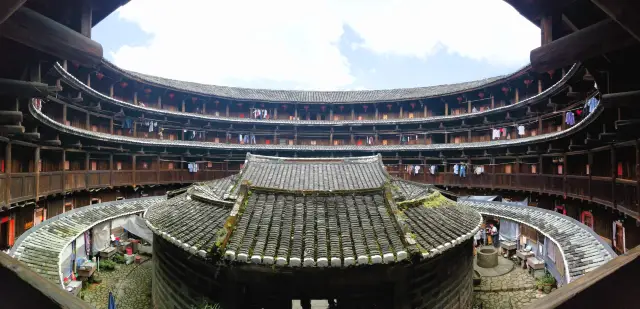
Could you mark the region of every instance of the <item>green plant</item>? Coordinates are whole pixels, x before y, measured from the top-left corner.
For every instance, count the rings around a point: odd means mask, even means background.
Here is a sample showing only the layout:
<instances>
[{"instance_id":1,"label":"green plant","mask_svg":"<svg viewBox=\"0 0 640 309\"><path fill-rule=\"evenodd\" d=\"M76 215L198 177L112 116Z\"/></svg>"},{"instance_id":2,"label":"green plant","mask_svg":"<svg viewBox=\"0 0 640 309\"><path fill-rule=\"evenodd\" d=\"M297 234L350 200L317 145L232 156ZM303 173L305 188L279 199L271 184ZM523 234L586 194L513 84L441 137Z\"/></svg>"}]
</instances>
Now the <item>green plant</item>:
<instances>
[{"instance_id":1,"label":"green plant","mask_svg":"<svg viewBox=\"0 0 640 309\"><path fill-rule=\"evenodd\" d=\"M110 259L114 262L120 264L125 264L125 260L124 255L120 253L117 253Z\"/></svg>"},{"instance_id":2,"label":"green plant","mask_svg":"<svg viewBox=\"0 0 640 309\"><path fill-rule=\"evenodd\" d=\"M552 275L547 273L545 276L541 277L536 280L536 286L538 290L541 290L546 293L550 293L552 289L552 288L556 286L556 280Z\"/></svg>"},{"instance_id":3,"label":"green plant","mask_svg":"<svg viewBox=\"0 0 640 309\"><path fill-rule=\"evenodd\" d=\"M100 262L100 268L104 270L109 271L115 270L115 266L116 264L114 261L110 260L104 260Z\"/></svg>"}]
</instances>

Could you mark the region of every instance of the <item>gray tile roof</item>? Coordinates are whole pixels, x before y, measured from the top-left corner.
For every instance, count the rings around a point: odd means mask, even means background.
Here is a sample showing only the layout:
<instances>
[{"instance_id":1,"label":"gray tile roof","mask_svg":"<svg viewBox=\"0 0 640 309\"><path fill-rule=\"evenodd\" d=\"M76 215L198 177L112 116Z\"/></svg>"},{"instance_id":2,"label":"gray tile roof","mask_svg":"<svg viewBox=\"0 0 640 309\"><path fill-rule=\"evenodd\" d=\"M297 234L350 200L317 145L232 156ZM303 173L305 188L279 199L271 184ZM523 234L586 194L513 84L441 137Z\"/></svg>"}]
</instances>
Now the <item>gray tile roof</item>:
<instances>
[{"instance_id":1,"label":"gray tile roof","mask_svg":"<svg viewBox=\"0 0 640 309\"><path fill-rule=\"evenodd\" d=\"M316 125L339 126L351 124L357 125L370 124L383 124L436 123L443 121L448 121L466 119L472 117L482 117L492 114L517 109L544 100L565 88L566 84L581 67L581 64L576 64L555 84L538 94L520 101L518 103L471 114L452 115L444 116L435 116L424 118L403 119L353 120L338 120L340 121L328 120L321 121L313 120L268 120L244 118L240 118L206 115L176 111L160 110L149 107L144 107L127 102L115 99L101 93L88 86L68 72L60 65L57 62L54 67L57 74L62 77L63 81L87 95L101 101L108 102L115 105L153 115L185 117L206 121L211 121L231 123L248 123L263 124L286 125Z\"/></svg>"},{"instance_id":2,"label":"gray tile roof","mask_svg":"<svg viewBox=\"0 0 640 309\"><path fill-rule=\"evenodd\" d=\"M250 186L283 190L306 191L332 191L378 189L382 187L388 179L388 175L385 170L380 156L345 158L327 158L305 159L268 157L248 154L247 162L242 172L242 179L251 182Z\"/></svg>"},{"instance_id":3,"label":"gray tile roof","mask_svg":"<svg viewBox=\"0 0 640 309\"><path fill-rule=\"evenodd\" d=\"M14 244L11 254L16 258L47 279L56 284L61 284L61 273L59 257L63 250L80 235L99 223L128 215L144 212L149 206L165 199L165 197L161 196L101 203L75 209L49 219L25 232Z\"/></svg>"},{"instance_id":4,"label":"gray tile roof","mask_svg":"<svg viewBox=\"0 0 640 309\"><path fill-rule=\"evenodd\" d=\"M473 208L482 214L494 216L525 224L534 228L553 241L561 251L564 262L567 282L571 282L578 277L596 269L616 256L613 250L592 230L576 220L552 211L535 207L509 205L497 202L482 202L462 200L458 203Z\"/></svg>"},{"instance_id":5,"label":"gray tile roof","mask_svg":"<svg viewBox=\"0 0 640 309\"><path fill-rule=\"evenodd\" d=\"M436 97L470 91L506 82L510 79L524 74L530 70L530 66L528 65L510 74L473 81L454 84L423 87L379 90L343 91L317 91L257 89L210 85L181 81L139 73L122 69L103 59L103 67L121 74L125 77L158 87L172 89L202 95L235 100L248 100L266 102L334 103L349 103L414 100Z\"/></svg>"},{"instance_id":6,"label":"gray tile roof","mask_svg":"<svg viewBox=\"0 0 640 309\"><path fill-rule=\"evenodd\" d=\"M602 111L602 104L598 105L596 111L590 114L575 125L565 130L551 133L508 140L502 140L483 142L473 142L457 144L401 145L377 145L373 146L357 145L326 146L316 145L301 145L233 144L191 141L163 140L139 138L115 135L81 129L59 123L34 108L30 103L29 108L32 116L45 125L61 132L91 139L96 139L107 142L122 143L139 146L149 146L172 147L202 149L215 149L249 151L267 150L272 151L286 150L291 151L322 152L353 151L358 151L375 153L380 152L446 150L484 149L490 147L508 147L520 145L525 145L559 139L573 134L581 130L597 118Z\"/></svg>"}]
</instances>

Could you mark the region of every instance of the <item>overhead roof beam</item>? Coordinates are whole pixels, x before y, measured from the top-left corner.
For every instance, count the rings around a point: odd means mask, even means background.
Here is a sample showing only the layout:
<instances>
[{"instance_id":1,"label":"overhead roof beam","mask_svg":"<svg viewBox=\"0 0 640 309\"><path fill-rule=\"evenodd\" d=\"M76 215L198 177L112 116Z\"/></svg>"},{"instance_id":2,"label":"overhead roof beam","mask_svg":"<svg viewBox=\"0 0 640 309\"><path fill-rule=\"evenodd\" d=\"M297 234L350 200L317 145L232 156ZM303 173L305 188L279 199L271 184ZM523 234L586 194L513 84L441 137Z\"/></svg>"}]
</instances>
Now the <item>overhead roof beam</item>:
<instances>
[{"instance_id":1,"label":"overhead roof beam","mask_svg":"<svg viewBox=\"0 0 640 309\"><path fill-rule=\"evenodd\" d=\"M566 66L632 45L638 42L613 20L608 19L587 27L561 38L535 49L531 51L530 56L531 63L533 70L540 72L544 72Z\"/></svg>"},{"instance_id":2,"label":"overhead roof beam","mask_svg":"<svg viewBox=\"0 0 640 309\"><path fill-rule=\"evenodd\" d=\"M101 64L103 55L103 50L100 44L65 26L33 10L23 7L18 10L0 26L0 35L35 49L62 59L76 61L80 64L93 67Z\"/></svg>"},{"instance_id":3,"label":"overhead roof beam","mask_svg":"<svg viewBox=\"0 0 640 309\"><path fill-rule=\"evenodd\" d=\"M638 14L640 14L640 2L636 1L605 0L590 0L592 2L608 15L608 16L619 24L637 40L640 41L640 18L638 18Z\"/></svg>"},{"instance_id":4,"label":"overhead roof beam","mask_svg":"<svg viewBox=\"0 0 640 309\"><path fill-rule=\"evenodd\" d=\"M537 21L540 17L545 16L552 15L560 12L566 7L577 0L539 0L535 1L527 0L504 0L509 4L517 10L520 14L524 16L532 22L538 25Z\"/></svg>"},{"instance_id":5,"label":"overhead roof beam","mask_svg":"<svg viewBox=\"0 0 640 309\"><path fill-rule=\"evenodd\" d=\"M3 0L1 1L0 2L0 24L4 23L11 15L21 7L23 6L26 1L27 0Z\"/></svg>"}]
</instances>

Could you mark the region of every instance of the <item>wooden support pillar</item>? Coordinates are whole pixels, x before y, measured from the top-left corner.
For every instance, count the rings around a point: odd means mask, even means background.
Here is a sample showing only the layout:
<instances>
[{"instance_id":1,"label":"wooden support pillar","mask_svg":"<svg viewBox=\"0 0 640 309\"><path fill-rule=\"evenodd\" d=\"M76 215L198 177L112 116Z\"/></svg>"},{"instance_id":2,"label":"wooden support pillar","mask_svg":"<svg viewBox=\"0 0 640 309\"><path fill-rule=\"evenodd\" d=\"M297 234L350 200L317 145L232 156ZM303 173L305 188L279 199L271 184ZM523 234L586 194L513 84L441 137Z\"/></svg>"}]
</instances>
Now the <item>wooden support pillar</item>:
<instances>
[{"instance_id":1,"label":"wooden support pillar","mask_svg":"<svg viewBox=\"0 0 640 309\"><path fill-rule=\"evenodd\" d=\"M90 114L88 111L86 114L86 128L87 130L91 130L90 119Z\"/></svg>"},{"instance_id":2,"label":"wooden support pillar","mask_svg":"<svg viewBox=\"0 0 640 309\"><path fill-rule=\"evenodd\" d=\"M279 108L275 107L273 109L273 119L278 119L278 109Z\"/></svg>"},{"instance_id":3,"label":"wooden support pillar","mask_svg":"<svg viewBox=\"0 0 640 309\"><path fill-rule=\"evenodd\" d=\"M428 116L428 111L427 106L428 105L424 104L423 109L423 118L427 118Z\"/></svg>"},{"instance_id":4,"label":"wooden support pillar","mask_svg":"<svg viewBox=\"0 0 640 309\"><path fill-rule=\"evenodd\" d=\"M616 195L616 188L617 170L617 166L616 151L614 146L612 145L610 149L611 165L611 174L612 180L611 185L612 207L617 210Z\"/></svg>"},{"instance_id":5,"label":"wooden support pillar","mask_svg":"<svg viewBox=\"0 0 640 309\"><path fill-rule=\"evenodd\" d=\"M448 116L449 114L448 102L447 104L445 101L445 116Z\"/></svg>"},{"instance_id":6,"label":"wooden support pillar","mask_svg":"<svg viewBox=\"0 0 640 309\"><path fill-rule=\"evenodd\" d=\"M6 146L5 149L5 161L6 159L5 168L5 173L6 177L5 182L5 188L3 188L5 191L5 205L10 205L11 195L11 185L12 163L12 145L10 141Z\"/></svg>"},{"instance_id":7,"label":"wooden support pillar","mask_svg":"<svg viewBox=\"0 0 640 309\"><path fill-rule=\"evenodd\" d=\"M206 114L206 101L203 100L202 107L203 107L202 110L202 114Z\"/></svg>"},{"instance_id":8,"label":"wooden support pillar","mask_svg":"<svg viewBox=\"0 0 640 309\"><path fill-rule=\"evenodd\" d=\"M112 116L110 119L109 117L110 125L109 123L110 129L110 134L112 134L113 136L114 132L114 120Z\"/></svg>"},{"instance_id":9,"label":"wooden support pillar","mask_svg":"<svg viewBox=\"0 0 640 309\"><path fill-rule=\"evenodd\" d=\"M374 104L374 113L375 113L374 115L376 120L379 119L379 115L378 104Z\"/></svg>"},{"instance_id":10,"label":"wooden support pillar","mask_svg":"<svg viewBox=\"0 0 640 309\"><path fill-rule=\"evenodd\" d=\"M495 108L495 98L492 94L491 99L491 109Z\"/></svg>"},{"instance_id":11,"label":"wooden support pillar","mask_svg":"<svg viewBox=\"0 0 640 309\"><path fill-rule=\"evenodd\" d=\"M136 162L136 157L138 157L134 154L133 156L132 154L132 167L133 171L132 173L133 187L137 186L136 185L136 169L137 171Z\"/></svg>"},{"instance_id":12,"label":"wooden support pillar","mask_svg":"<svg viewBox=\"0 0 640 309\"><path fill-rule=\"evenodd\" d=\"M334 131L332 127L330 131L330 135L329 144L330 146L333 145L333 133Z\"/></svg>"},{"instance_id":13,"label":"wooden support pillar","mask_svg":"<svg viewBox=\"0 0 640 309\"><path fill-rule=\"evenodd\" d=\"M184 98L181 103L181 110L182 112L186 112L186 104Z\"/></svg>"},{"instance_id":14,"label":"wooden support pillar","mask_svg":"<svg viewBox=\"0 0 640 309\"><path fill-rule=\"evenodd\" d=\"M135 121L133 121L133 136L136 137L137 137L137 122Z\"/></svg>"},{"instance_id":15,"label":"wooden support pillar","mask_svg":"<svg viewBox=\"0 0 640 309\"><path fill-rule=\"evenodd\" d=\"M85 172L86 170L85 177L85 187L89 187L89 183L90 179L89 172L91 171L90 162L90 154L91 153L87 152L85 154Z\"/></svg>"},{"instance_id":16,"label":"wooden support pillar","mask_svg":"<svg viewBox=\"0 0 640 309\"><path fill-rule=\"evenodd\" d=\"M230 103L228 103L227 105L226 103L225 110L225 116L228 117L229 117L230 113Z\"/></svg>"},{"instance_id":17,"label":"wooden support pillar","mask_svg":"<svg viewBox=\"0 0 640 309\"><path fill-rule=\"evenodd\" d=\"M543 128L542 123L542 117L540 116L538 117L537 118L538 126L537 130L536 135L541 135L542 133Z\"/></svg>"},{"instance_id":18,"label":"wooden support pillar","mask_svg":"<svg viewBox=\"0 0 640 309\"><path fill-rule=\"evenodd\" d=\"M472 105L470 99L468 102L467 100L468 113L471 113L472 111Z\"/></svg>"},{"instance_id":19,"label":"wooden support pillar","mask_svg":"<svg viewBox=\"0 0 640 309\"><path fill-rule=\"evenodd\" d=\"M298 104L296 104L298 103L294 104L294 117L296 121L298 118Z\"/></svg>"},{"instance_id":20,"label":"wooden support pillar","mask_svg":"<svg viewBox=\"0 0 640 309\"><path fill-rule=\"evenodd\" d=\"M93 26L92 13L93 7L92 0L83 0L82 3L80 21L80 27L79 32L88 38L91 38L91 31Z\"/></svg>"},{"instance_id":21,"label":"wooden support pillar","mask_svg":"<svg viewBox=\"0 0 640 309\"><path fill-rule=\"evenodd\" d=\"M61 171L62 177L61 175L62 182L61 186L63 191L64 192L66 188L66 171L65 167L66 157L66 150L63 150L62 153L62 160L61 164L62 164L61 168L62 172Z\"/></svg>"},{"instance_id":22,"label":"wooden support pillar","mask_svg":"<svg viewBox=\"0 0 640 309\"><path fill-rule=\"evenodd\" d=\"M400 113L399 117L402 118L404 117L404 112L403 105L400 105Z\"/></svg>"},{"instance_id":23,"label":"wooden support pillar","mask_svg":"<svg viewBox=\"0 0 640 309\"><path fill-rule=\"evenodd\" d=\"M593 199L592 186L592 177L593 171L592 173L593 167L593 155L592 151L589 150L588 153L588 164L589 168L588 175L588 193L589 201L592 201ZM640 191L637 193L640 194Z\"/></svg>"},{"instance_id":24,"label":"wooden support pillar","mask_svg":"<svg viewBox=\"0 0 640 309\"><path fill-rule=\"evenodd\" d=\"M114 85L112 85L114 84L110 85L109 91L109 95L112 99L114 96Z\"/></svg>"},{"instance_id":25,"label":"wooden support pillar","mask_svg":"<svg viewBox=\"0 0 640 309\"><path fill-rule=\"evenodd\" d=\"M635 144L636 152L635 159L636 161L635 172L637 184L636 182L636 191L637 195L636 198L636 207L637 209L640 204L640 143L637 139Z\"/></svg>"},{"instance_id":26,"label":"wooden support pillar","mask_svg":"<svg viewBox=\"0 0 640 309\"><path fill-rule=\"evenodd\" d=\"M355 120L355 105L353 104L351 104L351 120Z\"/></svg>"},{"instance_id":27,"label":"wooden support pillar","mask_svg":"<svg viewBox=\"0 0 640 309\"><path fill-rule=\"evenodd\" d=\"M134 105L137 105L138 103L138 92L136 91L134 91L133 96L133 101ZM183 101L183 113L184 111L184 99Z\"/></svg>"},{"instance_id":28,"label":"wooden support pillar","mask_svg":"<svg viewBox=\"0 0 640 309\"><path fill-rule=\"evenodd\" d=\"M519 89L517 88L515 88L515 96L514 100L515 98L514 104L519 102Z\"/></svg>"},{"instance_id":29,"label":"wooden support pillar","mask_svg":"<svg viewBox=\"0 0 640 309\"><path fill-rule=\"evenodd\" d=\"M329 120L333 121L333 106L332 104L329 108L329 118L330 118Z\"/></svg>"},{"instance_id":30,"label":"wooden support pillar","mask_svg":"<svg viewBox=\"0 0 640 309\"><path fill-rule=\"evenodd\" d=\"M553 17L551 16L542 16L540 20L541 38L541 46L551 43L553 40Z\"/></svg>"},{"instance_id":31,"label":"wooden support pillar","mask_svg":"<svg viewBox=\"0 0 640 309\"><path fill-rule=\"evenodd\" d=\"M109 155L109 169L110 171L109 176L109 180L110 186L113 186L114 182L113 177L114 164L113 159L113 155L111 152Z\"/></svg>"},{"instance_id":32,"label":"wooden support pillar","mask_svg":"<svg viewBox=\"0 0 640 309\"><path fill-rule=\"evenodd\" d=\"M543 87L542 80L538 80L538 93L541 93L543 91Z\"/></svg>"},{"instance_id":33,"label":"wooden support pillar","mask_svg":"<svg viewBox=\"0 0 640 309\"><path fill-rule=\"evenodd\" d=\"M568 158L565 152L564 154L563 152L563 192L565 196L567 195L568 181L567 177L568 171L568 162L567 160Z\"/></svg>"},{"instance_id":34,"label":"wooden support pillar","mask_svg":"<svg viewBox=\"0 0 640 309\"><path fill-rule=\"evenodd\" d=\"M41 162L40 164L41 158L41 150L39 146L35 148L34 158L35 166L35 198L37 202L39 200L40 192L40 187L39 189L40 181L40 172Z\"/></svg>"},{"instance_id":35,"label":"wooden support pillar","mask_svg":"<svg viewBox=\"0 0 640 309\"><path fill-rule=\"evenodd\" d=\"M87 78L87 83L86 83L88 87L91 87L91 74L93 73L88 73Z\"/></svg>"},{"instance_id":36,"label":"wooden support pillar","mask_svg":"<svg viewBox=\"0 0 640 309\"><path fill-rule=\"evenodd\" d=\"M157 101L157 107L158 109L162 109L162 99L161 95L159 95Z\"/></svg>"},{"instance_id":37,"label":"wooden support pillar","mask_svg":"<svg viewBox=\"0 0 640 309\"><path fill-rule=\"evenodd\" d=\"M68 116L67 118L67 104L63 104L62 119L63 117L63 124L66 124Z\"/></svg>"},{"instance_id":38,"label":"wooden support pillar","mask_svg":"<svg viewBox=\"0 0 640 309\"><path fill-rule=\"evenodd\" d=\"M160 184L161 179L160 174L161 169L160 168L161 164L160 157L159 155L157 156L156 157L156 183L159 184Z\"/></svg>"}]
</instances>

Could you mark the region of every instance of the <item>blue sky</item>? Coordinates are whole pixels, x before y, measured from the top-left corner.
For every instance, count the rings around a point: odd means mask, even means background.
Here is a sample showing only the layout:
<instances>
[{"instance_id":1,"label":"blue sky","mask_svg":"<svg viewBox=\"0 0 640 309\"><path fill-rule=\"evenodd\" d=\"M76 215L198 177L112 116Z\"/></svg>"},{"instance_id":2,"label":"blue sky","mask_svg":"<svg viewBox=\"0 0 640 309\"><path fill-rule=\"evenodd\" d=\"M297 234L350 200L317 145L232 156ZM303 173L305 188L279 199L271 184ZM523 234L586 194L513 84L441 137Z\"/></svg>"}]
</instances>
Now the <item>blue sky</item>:
<instances>
[{"instance_id":1,"label":"blue sky","mask_svg":"<svg viewBox=\"0 0 640 309\"><path fill-rule=\"evenodd\" d=\"M291 89L375 89L422 86L461 82L510 73L527 64L529 51L539 45L539 30L501 0L419 0L320 1L309 8L291 0L276 0L265 6L261 1L239 0L234 6L222 1L200 0L133 0L93 28L93 38L102 44L107 58L122 67L136 71L171 78L213 84L245 87ZM256 12L246 14L245 7L254 7Z\"/></svg>"}]
</instances>

